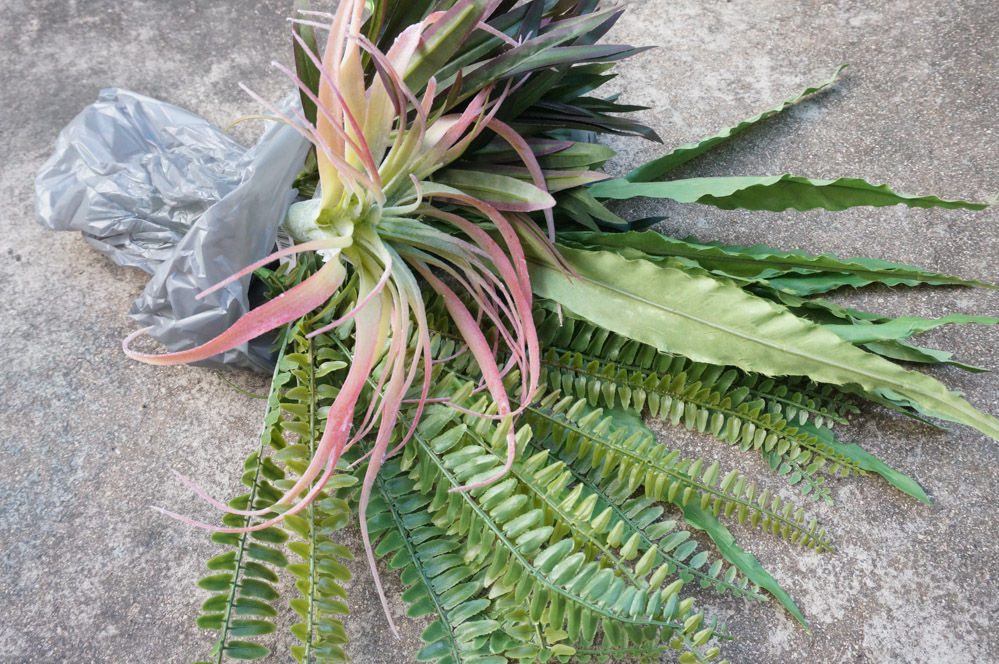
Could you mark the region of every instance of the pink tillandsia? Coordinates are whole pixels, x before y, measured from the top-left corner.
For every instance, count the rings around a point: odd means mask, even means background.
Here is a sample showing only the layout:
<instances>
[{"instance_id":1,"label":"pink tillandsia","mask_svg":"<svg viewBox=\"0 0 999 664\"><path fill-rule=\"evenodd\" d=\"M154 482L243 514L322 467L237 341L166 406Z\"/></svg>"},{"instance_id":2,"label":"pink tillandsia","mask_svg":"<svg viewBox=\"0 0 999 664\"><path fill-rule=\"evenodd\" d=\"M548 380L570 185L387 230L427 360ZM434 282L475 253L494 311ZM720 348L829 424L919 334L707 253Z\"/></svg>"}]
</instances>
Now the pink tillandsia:
<instances>
[{"instance_id":1,"label":"pink tillandsia","mask_svg":"<svg viewBox=\"0 0 999 664\"><path fill-rule=\"evenodd\" d=\"M322 268L290 290L244 316L222 335L195 349L162 355L148 355L128 349L129 341L147 330L138 330L123 342L128 356L153 364L179 364L205 359L297 319L327 302L344 285L349 264L359 283L356 303L351 311L310 337L354 319L356 326L353 361L330 411L321 439L304 474L275 504L280 514L244 528L223 528L159 510L195 526L219 532L237 533L267 528L308 506L332 476L343 453L377 427L360 496L360 522L369 565L376 570L365 514L375 476L391 451L387 449L407 392L423 376L414 418L396 451L411 437L428 398L432 363L428 323L417 275L438 293L482 372L482 385L496 405L496 413L478 415L498 420L507 433L506 463L492 478L453 490L469 490L493 482L509 470L516 454L514 418L521 410L512 408L502 378L515 369L519 375L519 403L530 404L538 385L540 366L539 344L532 318L532 294L520 233L537 233L523 213L544 210L551 230L552 197L545 191L543 174L525 139L495 117L511 87L485 86L457 112L434 111L438 83L431 77L419 97L404 80L424 42L471 4L465 0L404 30L385 54L361 34L364 0L344 0L328 25L309 20L309 24L329 28L328 44L321 58L304 48L321 75L317 95L299 77L278 65L318 107L314 125L296 110L289 115L250 92L278 118L295 128L314 144L321 183L315 198L292 205L284 224L297 244L251 265L211 289L219 288L282 255L315 250L326 260ZM525 162L537 190L530 200L518 202L488 202L427 179L459 156L487 128L509 143ZM355 407L376 366L384 367L361 425L354 427ZM184 479L197 493L228 513L261 517L275 510L235 510L215 500ZM473 307L445 283L444 276L464 289ZM370 84L365 84L364 54L375 69ZM511 360L503 367L497 366L498 343ZM497 331L491 342L481 330L489 326ZM388 606L375 572L381 600L388 616ZM434 207L434 201L447 201L448 211ZM461 77L451 84L456 97ZM453 229L452 235L430 222ZM477 27L495 33L483 23Z\"/></svg>"}]
</instances>

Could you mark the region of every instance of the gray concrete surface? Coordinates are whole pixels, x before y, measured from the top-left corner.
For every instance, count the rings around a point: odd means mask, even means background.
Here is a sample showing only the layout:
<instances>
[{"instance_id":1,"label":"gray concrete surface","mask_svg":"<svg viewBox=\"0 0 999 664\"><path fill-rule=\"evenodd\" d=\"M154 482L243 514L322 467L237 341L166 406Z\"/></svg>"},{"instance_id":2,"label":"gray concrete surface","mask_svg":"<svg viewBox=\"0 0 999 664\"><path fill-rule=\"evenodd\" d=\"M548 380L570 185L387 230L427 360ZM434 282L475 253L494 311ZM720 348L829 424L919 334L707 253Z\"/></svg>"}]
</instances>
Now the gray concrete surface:
<instances>
[{"instance_id":1,"label":"gray concrete surface","mask_svg":"<svg viewBox=\"0 0 999 664\"><path fill-rule=\"evenodd\" d=\"M168 467L177 466L222 495L235 490L237 464L254 444L261 404L238 396L210 371L190 368L155 368L130 362L120 352L118 340L134 327L124 313L145 282L144 273L114 266L72 235L48 233L32 221L32 178L62 126L105 86L122 86L188 107L222 125L256 108L235 86L241 80L271 99L287 90L269 60L289 61L285 0L198 2L10 0L0 4L0 220L0 438L3 442L0 504L0 663L183 662L204 657L212 639L192 624L204 594L192 585L213 549L204 534L158 517L146 508L157 503L207 518L209 512L169 477ZM614 37L662 47L624 64L616 87L655 109L643 115L672 146L735 123L825 77L841 62L854 66L835 89L756 129L684 170L689 175L793 173L818 177L860 176L907 191L985 200L999 190L999 50L999 5L989 0L810 1L780 0L632 2ZM999 444L963 427L943 434L872 410L842 433L918 479L935 500L925 507L870 478L835 482L836 507L811 507L832 529L840 552L821 557L737 528L737 533L797 600L813 627L810 635L775 605L758 606L704 592L701 605L725 620L738 640L725 649L733 662L863 662L934 663L999 661L998 618ZM642 210L668 215L665 231L736 243L766 240L778 246L886 258L999 283L997 212L918 211L901 208L796 214L741 213L659 204ZM403 618L401 643L389 636L365 571L356 565L348 627L355 661L371 664L409 662L421 627ZM986 291L877 289L841 299L889 314L999 313L999 293ZM999 367L999 329L961 328L925 335L928 345L959 349L962 360ZM988 412L999 413L999 377L943 370L935 372ZM663 435L682 448L728 460L714 442L668 429ZM622 171L662 148L633 141L613 141L626 154L611 165ZM737 462L767 478L760 464L745 456ZM247 387L263 388L258 377L236 376Z\"/></svg>"}]
</instances>

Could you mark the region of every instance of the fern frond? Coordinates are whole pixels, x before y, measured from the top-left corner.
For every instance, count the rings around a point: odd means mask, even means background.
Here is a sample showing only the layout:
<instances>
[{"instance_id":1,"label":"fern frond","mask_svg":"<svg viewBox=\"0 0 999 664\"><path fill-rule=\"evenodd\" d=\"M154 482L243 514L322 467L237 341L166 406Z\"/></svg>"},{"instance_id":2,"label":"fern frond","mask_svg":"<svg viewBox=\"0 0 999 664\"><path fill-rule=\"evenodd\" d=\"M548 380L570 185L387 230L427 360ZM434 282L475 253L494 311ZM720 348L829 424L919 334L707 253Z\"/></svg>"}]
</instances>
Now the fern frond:
<instances>
[{"instance_id":1,"label":"fern frond","mask_svg":"<svg viewBox=\"0 0 999 664\"><path fill-rule=\"evenodd\" d=\"M540 308L539 336L543 344L541 378L549 387L586 400L593 406L601 405L669 419L675 425L682 421L688 429L708 433L730 444L738 444L743 451L758 449L774 470L792 485L801 484L801 493L833 502L824 477L815 475L822 469L845 476L866 473L857 461L800 426L791 425L781 414L784 404L761 398L749 401L754 389L804 407L792 411L799 421L816 412L815 400L800 392L790 392L788 384L807 382L800 379L783 384L771 379L727 368L693 362L612 333L565 314L560 322L556 315ZM435 346L438 357L451 357L457 345L450 333L447 317L438 314L433 321L439 340ZM828 393L838 395L814 419L819 422L853 407L840 392L829 387ZM453 359L454 367L474 375L478 371L468 354ZM809 387L818 392L826 392L825 386ZM571 347L563 351L557 344ZM571 348L583 348L588 354Z\"/></svg>"},{"instance_id":2,"label":"fern frond","mask_svg":"<svg viewBox=\"0 0 999 664\"><path fill-rule=\"evenodd\" d=\"M595 521L598 525L607 519L611 530L620 528L622 540L628 541L636 532L639 536L638 552L644 557L652 555L651 563L658 574L664 574L666 579L676 574L685 584L696 579L703 588L714 586L719 593L730 593L736 597L745 597L765 602L768 598L760 592L760 588L743 577L735 566L725 564L723 560L713 560L705 551L698 552L696 547L681 557L673 556L673 549L689 537L689 532L680 530L673 532L676 525L675 520L659 521L665 509L646 498L621 498L623 486L616 479L604 484L594 480L593 473L585 474L575 467L572 458L560 456L566 448L553 445L545 448L533 438L530 445L539 451L547 449L563 462L577 481L585 482L601 499L593 511L597 514ZM669 534L677 543L671 541L659 542ZM610 518L604 515L609 507ZM707 564L707 571L701 570Z\"/></svg>"},{"instance_id":3,"label":"fern frond","mask_svg":"<svg viewBox=\"0 0 999 664\"><path fill-rule=\"evenodd\" d=\"M377 542L376 553L379 557L390 556L389 568L401 569L402 581L407 588L402 597L409 605L407 613L411 618L436 613L436 618L422 633L421 638L426 644L416 656L416 660L450 664L505 664L509 659L501 653L511 647L527 645L527 642L513 643L502 632L503 625L489 598L484 596L482 578L486 572L484 563L466 560L463 542L432 522L432 517L427 508L433 498L419 491L415 482L407 477L400 460L392 460L384 465L375 483L380 490L368 505L369 531ZM467 598L469 583L477 591Z\"/></svg>"},{"instance_id":4,"label":"fern frond","mask_svg":"<svg viewBox=\"0 0 999 664\"><path fill-rule=\"evenodd\" d=\"M348 523L353 513L346 501L334 492L349 489L358 481L353 475L338 472L327 484L323 492L307 506L304 515L287 515L283 523L302 539L288 543L287 548L301 558L303 563L288 564L287 569L297 579L295 585L302 597L290 600L290 606L302 620L289 629L304 645L291 647L292 654L299 663L350 662L343 648L347 638L343 623L338 616L349 613L346 591L342 584L351 578L350 570L340 561L353 559L350 551L330 538ZM338 368L337 349L330 343L325 343L317 353L317 340L304 337L310 329L306 321L299 321L292 341L295 352L281 362L296 379L296 385L282 394L281 409L291 416L283 423L285 430L300 429L290 424L305 425L305 431L298 430L298 443L287 446L273 456L291 472L300 477L315 453L320 403L328 398L328 380L322 380ZM295 483L291 480L283 480L280 487L286 489Z\"/></svg>"},{"instance_id":5,"label":"fern frond","mask_svg":"<svg viewBox=\"0 0 999 664\"><path fill-rule=\"evenodd\" d=\"M561 315L544 306L538 306L535 311L540 340L548 352L547 363L579 373L581 369L621 386L617 404L609 387L591 387L592 397L585 393L595 406L602 396L604 405L631 408L640 413L646 406L653 415L664 415L670 408L654 404L656 396L677 398L669 390L670 384L681 373L687 374L685 386L700 380L702 387L716 386L716 391L722 392L743 389L747 392L740 400L764 401L764 412L782 416L787 422L803 424L809 420L819 427L825 422L847 424L846 416L860 411L846 394L830 385L817 384L803 377L782 377L776 379L745 371L693 362L681 356L660 351L654 347L608 331L563 311ZM661 384L652 384L651 395L645 385L650 376L659 376Z\"/></svg>"},{"instance_id":6,"label":"fern frond","mask_svg":"<svg viewBox=\"0 0 999 664\"><path fill-rule=\"evenodd\" d=\"M757 394L776 394L787 401L788 387L773 380L728 368L694 362L682 357L659 352L652 347L606 332L594 337L592 325L565 315L559 333L577 342L582 338L587 342L588 356L578 351L546 348L543 373L550 387L587 400L592 405L615 407L668 419L675 425L682 421L686 428L710 434L729 444L738 444L742 450L758 449L779 474L788 476L789 484L803 483L802 492L832 502L823 479L814 475L828 464L828 472L845 475L864 472L855 461L837 452L784 418L788 413L808 422L809 410L791 408L784 414L784 404L767 398L750 399L755 388ZM791 395L790 401L806 404L815 401L798 392ZM824 415L813 415L818 422L838 411L824 406ZM595 359L600 352L612 360Z\"/></svg>"},{"instance_id":7,"label":"fern frond","mask_svg":"<svg viewBox=\"0 0 999 664\"><path fill-rule=\"evenodd\" d=\"M528 444L538 452L553 452L558 463L546 467L544 473L555 475L556 480L547 486L537 486L533 476L515 475L544 502L545 515L557 524L556 536L571 532L583 544L615 561L616 557L594 534L607 535L612 545L620 546L624 542L631 542L635 548L630 558L640 557L639 576L647 576L652 567L657 570L648 584L655 587L676 573L685 584L697 579L702 587L713 586L719 591L766 601L756 585L750 587L748 580L739 577L737 567L725 567L721 560L712 561L707 552L697 552L697 543L692 541L677 549L690 534L683 531L674 534L662 544L655 544L673 530L676 521L658 522L665 509L652 503L654 496L630 500L636 489L618 474L606 473L603 463L591 464L593 456L579 455L579 445L565 446L566 439L571 436L589 436L591 444L602 445L599 431L606 435L606 422L594 426L594 432L569 432L572 427L586 426L593 420L583 414L578 417L579 423L566 422L561 407L558 415L540 405L525 408L525 420L532 426L535 435ZM700 482L690 480L687 474L677 471L676 479L699 491ZM565 489L573 479L579 490L571 493ZM567 494L550 500L553 491ZM628 463L617 466L627 474ZM554 392L541 400L553 401ZM722 498L724 492L707 495Z\"/></svg>"},{"instance_id":8,"label":"fern frond","mask_svg":"<svg viewBox=\"0 0 999 664\"><path fill-rule=\"evenodd\" d=\"M544 396L537 409L530 409L528 417L540 435L550 435L554 446L563 449L581 472L595 471L603 484L616 479L621 486L623 495L631 496L638 488L643 488L645 497L655 500L667 500L682 506L697 499L702 509L709 510L716 516L736 517L740 524L747 522L791 541L820 551L833 549L823 529L813 520L806 524L803 510L765 491L758 494L756 483L749 483L734 470L722 477L719 464L715 462L705 467L703 459L681 459L679 451L669 449L646 432L633 430L612 414L605 415L603 409L592 409L584 399L561 398L560 392L556 391Z\"/></svg>"},{"instance_id":9,"label":"fern frond","mask_svg":"<svg viewBox=\"0 0 999 664\"><path fill-rule=\"evenodd\" d=\"M207 561L208 569L218 573L199 579L198 586L215 594L202 604L202 614L197 621L198 627L218 631L219 635L211 654L217 664L229 659L251 660L267 657L271 649L246 639L271 633L277 629L273 619L279 614L273 603L280 597L274 585L279 579L273 568L283 568L289 563L283 553L270 545L284 543L289 537L280 526L247 533L212 533L211 540L232 549ZM263 452L268 446L280 449L283 445L279 430L281 389L292 377L281 370L279 361L272 381L259 447L244 463L241 481L250 489L249 493L234 498L229 504L233 508L243 510L268 507L282 495L274 483L284 478L284 472ZM233 514L226 514L221 521L228 527L243 527L251 524L252 518ZM285 333L279 360L283 357L291 333L289 328Z\"/></svg>"},{"instance_id":10,"label":"fern frond","mask_svg":"<svg viewBox=\"0 0 999 664\"><path fill-rule=\"evenodd\" d=\"M604 416L603 409L590 407L587 398L563 397L560 388L545 394L539 390L536 405L525 408L525 420L533 427L536 438L543 440L551 437L555 447L563 447L584 474L596 470L600 482L609 482L613 478L626 487L625 496L631 496L641 485L647 498L672 502L682 506L697 496L703 509L710 509L715 515L736 516L740 524L747 522L796 543L821 551L833 548L815 519L806 525L803 510L765 490L758 494L756 483L749 483L734 470L722 477L717 462L705 468L703 459L681 459L679 450L670 450L645 431L631 431L627 425L615 424L614 414ZM771 465L780 475L792 472L804 476L802 465L811 454L798 448L797 456L787 459L777 449L769 454ZM449 361L453 369L475 372L474 360L465 354ZM507 379L513 385L518 378L513 372ZM446 343L441 352L448 352Z\"/></svg>"},{"instance_id":11,"label":"fern frond","mask_svg":"<svg viewBox=\"0 0 999 664\"><path fill-rule=\"evenodd\" d=\"M470 426L455 416L455 411L439 405L425 416L425 425L418 429L416 459L411 475L422 491L435 494L430 505L435 525L468 539L466 559L489 564L484 581L492 598L507 596L516 604L527 603L531 620L556 630L564 626L572 642L592 643L600 623L611 641L643 644L662 636L677 639L694 649L690 625L692 601L678 599L680 584L654 589L627 582L621 568L588 557L585 548L578 550L575 538L558 536L554 525L545 525L545 510L539 507L523 510L533 491L515 476L471 492L449 491L490 475L501 462L499 454L469 438ZM537 482L558 483L560 479L540 466L547 454L514 463L517 475L533 475ZM504 438L503 428L479 418L474 426L477 436L494 446ZM522 450L531 433L525 426L516 435Z\"/></svg>"}]
</instances>

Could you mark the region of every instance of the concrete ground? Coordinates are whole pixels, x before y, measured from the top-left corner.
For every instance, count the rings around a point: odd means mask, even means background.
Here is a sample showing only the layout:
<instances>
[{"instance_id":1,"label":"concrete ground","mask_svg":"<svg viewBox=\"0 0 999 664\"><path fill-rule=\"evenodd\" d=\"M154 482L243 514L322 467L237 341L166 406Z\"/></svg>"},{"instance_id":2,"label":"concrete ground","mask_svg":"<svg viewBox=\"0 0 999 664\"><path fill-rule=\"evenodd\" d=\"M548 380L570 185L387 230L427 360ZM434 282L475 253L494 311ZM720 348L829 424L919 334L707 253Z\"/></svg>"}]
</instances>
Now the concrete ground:
<instances>
[{"instance_id":1,"label":"concrete ground","mask_svg":"<svg viewBox=\"0 0 999 664\"><path fill-rule=\"evenodd\" d=\"M207 518L209 512L171 478L167 468L178 467L221 495L235 490L239 464L254 444L262 404L239 396L210 371L192 368L152 368L124 358L118 341L135 326L124 314L145 283L145 273L115 266L73 235L47 232L32 221L33 177L63 126L105 86L122 86L187 107L222 125L257 108L235 85L242 80L270 99L284 95L288 87L268 61L289 61L288 0L231 1L30 0L0 3L0 210L0 434L3 470L0 481L0 663L183 662L204 658L212 639L193 625L203 593L193 585L214 550L203 533L159 517L146 508L155 503ZM661 47L624 64L616 85L632 101L656 108L643 114L670 147L712 133L824 79L842 62L854 65L835 89L756 129L684 169L687 175L792 173L817 177L858 176L908 192L984 200L999 191L999 49L999 5L991 0L634 1L613 37ZM701 603L739 638L725 649L732 662L999 662L999 544L999 444L963 427L944 434L870 409L841 434L915 477L935 500L925 507L871 478L835 482L836 507L810 507L832 529L840 551L821 557L737 528L737 534L795 598L812 624L810 635L778 607L704 594ZM768 242L776 246L891 259L999 284L997 211L957 212L897 208L831 213L745 213L659 204L641 209L667 215L665 232L733 243ZM411 662L421 626L402 618L402 642L388 635L367 572L356 564L348 628L354 660L368 664ZM892 314L999 313L999 292L955 289L877 290L841 297L857 306ZM999 367L999 329L965 327L924 335L926 345L959 349L961 360ZM999 377L944 370L934 372L987 412L999 414ZM728 451L709 440L668 429L663 434L674 445L721 459ZM613 141L624 152L610 167L622 171L664 148L635 141ZM737 462L777 488L755 460L746 456ZM263 380L239 373L232 378L251 389L263 389Z\"/></svg>"}]
</instances>

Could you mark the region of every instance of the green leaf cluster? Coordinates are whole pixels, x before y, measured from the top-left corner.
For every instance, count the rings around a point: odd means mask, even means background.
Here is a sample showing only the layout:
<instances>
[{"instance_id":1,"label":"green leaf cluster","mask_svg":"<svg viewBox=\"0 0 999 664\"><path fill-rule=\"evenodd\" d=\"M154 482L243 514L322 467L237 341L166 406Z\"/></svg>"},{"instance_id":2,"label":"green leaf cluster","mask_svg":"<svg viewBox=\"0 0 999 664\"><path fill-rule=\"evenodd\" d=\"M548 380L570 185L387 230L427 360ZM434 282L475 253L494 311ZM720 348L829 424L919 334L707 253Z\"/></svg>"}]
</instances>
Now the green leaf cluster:
<instances>
[{"instance_id":1,"label":"green leaf cluster","mask_svg":"<svg viewBox=\"0 0 999 664\"><path fill-rule=\"evenodd\" d=\"M999 424L935 380L898 363L946 363L976 372L944 351L916 346L910 337L941 325L997 322L982 316L888 317L850 309L818 297L847 286L987 286L979 282L886 261L672 238L647 229L656 219L625 220L611 209L615 200L648 196L730 209L784 211L894 205L975 210L986 204L902 193L855 178L820 180L794 175L673 179L675 169L831 84L838 75L732 127L679 147L615 180L597 172L615 153L594 141L599 133L658 138L651 129L622 115L639 108L594 93L613 76L613 63L640 51L629 46L596 44L622 14L590 0L375 2L365 25L366 35L385 52L404 28L438 10L440 17L421 44L404 80L418 93L437 83L429 114L460 112L468 99L491 84L513 90L496 115L517 130L537 159L549 194L539 191L520 154L504 141L481 137L423 187L427 196L454 188L497 203L555 203L557 262L537 234L520 229L537 304L533 317L541 347L541 386L531 403L523 403L516 370L504 377L512 401L524 411L516 421L491 419L498 407L477 391L480 372L438 300L427 301L436 362L430 377L436 402L425 409L411 440L380 470L366 516L376 555L401 578L409 617L430 617L416 661L446 664L499 664L635 657L654 662L673 650L681 662L716 662L728 633L694 606L693 585L757 603L773 598L802 624L806 618L773 577L736 540L749 527L819 555L835 551L831 533L768 479L672 448L644 424L649 418L713 437L732 448L761 455L773 474L809 498L832 503L834 480L873 473L920 501L930 501L916 481L839 436L864 399L920 419L932 417L968 425L999 439ZM211 536L222 549L197 585L209 593L197 625L217 633L212 662L269 657L283 603L278 587L283 579L294 585L291 655L301 663L347 661L348 551L336 533L357 518L355 487L365 468L360 450L340 465L317 499L273 528ZM352 322L309 340L306 335L356 305L356 283L351 280L325 307L290 326L282 336L259 447L245 462L242 479L249 491L229 502L234 511L271 510L261 516L226 514L223 525L239 529L288 510L273 504L306 468L351 358ZM378 229L400 255L451 241L437 226L386 218ZM260 270L274 297L316 270L319 259L308 256L294 269ZM516 427L517 457L509 473L490 486L459 490L494 475L504 462L507 427ZM295 47L299 76L311 87L319 75L301 47ZM413 407L401 412L394 442L398 442L417 414ZM317 50L311 27L296 28L310 50ZM309 167L295 183L306 191L316 183ZM693 531L704 533L713 546L701 546ZM376 390L373 381L357 412ZM308 118L317 111L302 98ZM493 31L476 29L484 18Z\"/></svg>"}]
</instances>

